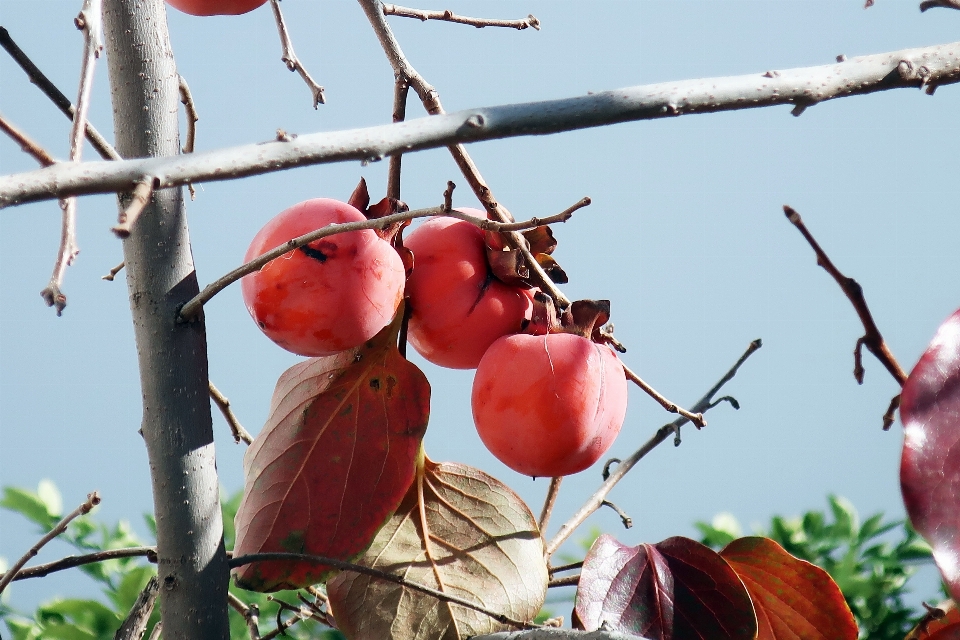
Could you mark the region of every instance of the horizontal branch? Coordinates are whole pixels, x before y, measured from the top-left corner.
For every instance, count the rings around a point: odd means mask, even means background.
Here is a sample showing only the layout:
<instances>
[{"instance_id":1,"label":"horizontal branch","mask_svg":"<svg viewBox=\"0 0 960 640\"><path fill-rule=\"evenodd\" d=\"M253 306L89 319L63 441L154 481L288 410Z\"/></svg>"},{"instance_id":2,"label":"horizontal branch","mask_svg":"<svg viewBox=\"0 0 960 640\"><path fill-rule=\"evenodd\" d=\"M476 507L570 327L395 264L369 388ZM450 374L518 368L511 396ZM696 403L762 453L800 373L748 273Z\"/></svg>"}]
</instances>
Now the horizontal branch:
<instances>
[{"instance_id":1,"label":"horizontal branch","mask_svg":"<svg viewBox=\"0 0 960 640\"><path fill-rule=\"evenodd\" d=\"M852 58L836 64L738 76L645 85L563 99L474 109L367 128L284 137L279 140L180 156L110 162L64 163L34 171L0 177L0 207L76 195L130 191L144 175L158 177L160 189L193 183L236 179L295 167L353 160L376 161L394 154L447 146L466 142L555 133L631 121L787 104L793 104L795 114L816 103L840 97L872 93L893 88L926 87L928 93L938 86L960 82L960 42Z\"/></svg>"},{"instance_id":2,"label":"horizontal branch","mask_svg":"<svg viewBox=\"0 0 960 640\"><path fill-rule=\"evenodd\" d=\"M540 30L540 21L531 14L527 18L514 20L476 18L458 15L449 10L435 11L414 9L391 4L382 4L383 14L418 19L422 21L435 20L452 22L482 28L487 26L511 28L521 30L532 27L536 30Z\"/></svg>"},{"instance_id":3,"label":"horizontal branch","mask_svg":"<svg viewBox=\"0 0 960 640\"><path fill-rule=\"evenodd\" d=\"M156 547L133 547L127 548L105 550L82 555L64 557L59 560L22 569L12 578L13 582L25 579L43 577L52 573L85 565L101 562L108 560L136 557L146 557L149 562L157 563ZM0 574L1 579L7 574Z\"/></svg>"}]
</instances>

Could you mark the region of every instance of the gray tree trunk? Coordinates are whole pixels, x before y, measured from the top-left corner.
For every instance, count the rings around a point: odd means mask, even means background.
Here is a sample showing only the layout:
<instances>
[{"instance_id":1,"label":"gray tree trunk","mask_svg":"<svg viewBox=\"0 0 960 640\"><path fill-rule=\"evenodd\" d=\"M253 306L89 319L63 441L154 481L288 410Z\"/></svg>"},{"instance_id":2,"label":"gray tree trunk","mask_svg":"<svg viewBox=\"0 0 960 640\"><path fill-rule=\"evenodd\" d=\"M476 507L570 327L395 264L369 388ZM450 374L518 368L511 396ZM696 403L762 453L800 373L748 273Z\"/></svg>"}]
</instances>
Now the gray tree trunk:
<instances>
[{"instance_id":1,"label":"gray tree trunk","mask_svg":"<svg viewBox=\"0 0 960 640\"><path fill-rule=\"evenodd\" d=\"M139 360L143 402L142 432L149 455L156 518L163 636L167 639L227 639L229 635L226 601L229 573L225 555L208 390L207 348L203 318L191 324L176 324L177 308L198 293L181 188L158 190L123 244L129 294ZM171 156L179 153L178 76L168 34L163 0L105 0L103 10L117 149L124 158ZM120 198L123 208L130 194Z\"/></svg>"}]
</instances>

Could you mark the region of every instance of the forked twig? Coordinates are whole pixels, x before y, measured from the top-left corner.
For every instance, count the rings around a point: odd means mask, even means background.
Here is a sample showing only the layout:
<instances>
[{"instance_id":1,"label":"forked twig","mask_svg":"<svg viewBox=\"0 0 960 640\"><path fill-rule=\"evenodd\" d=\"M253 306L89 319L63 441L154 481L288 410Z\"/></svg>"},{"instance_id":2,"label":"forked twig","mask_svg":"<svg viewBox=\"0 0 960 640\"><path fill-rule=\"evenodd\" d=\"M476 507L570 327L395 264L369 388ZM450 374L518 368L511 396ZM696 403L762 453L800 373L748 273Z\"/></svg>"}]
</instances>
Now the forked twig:
<instances>
[{"instance_id":1,"label":"forked twig","mask_svg":"<svg viewBox=\"0 0 960 640\"><path fill-rule=\"evenodd\" d=\"M65 531L70 523L78 517L89 513L92 508L100 503L100 497L97 491L88 494L86 501L66 516L21 557L0 579L0 594L4 591L8 584L14 580L20 571L29 560L37 555L42 547Z\"/></svg>"},{"instance_id":2,"label":"forked twig","mask_svg":"<svg viewBox=\"0 0 960 640\"><path fill-rule=\"evenodd\" d=\"M228 591L227 598L228 605L238 612L244 619L251 640L262 640L259 631L259 608L256 604L247 605L241 601L238 597Z\"/></svg>"},{"instance_id":3,"label":"forked twig","mask_svg":"<svg viewBox=\"0 0 960 640\"><path fill-rule=\"evenodd\" d=\"M326 565L344 571L351 571L390 582L433 597L441 601L456 604L491 617L501 623L524 629L535 628L533 624L513 619L508 616L494 612L465 599L442 592L427 586L408 580L404 577L369 567L322 556L294 553L276 552L249 554L229 559L229 567L234 568L255 562L272 561L293 561L308 562Z\"/></svg>"},{"instance_id":4,"label":"forked twig","mask_svg":"<svg viewBox=\"0 0 960 640\"><path fill-rule=\"evenodd\" d=\"M282 54L281 59L291 72L296 71L311 90L313 99L313 106L316 110L320 104L325 104L324 88L312 78L297 57L282 13L279 4L279 0L270 0L282 46Z\"/></svg>"},{"instance_id":5,"label":"forked twig","mask_svg":"<svg viewBox=\"0 0 960 640\"><path fill-rule=\"evenodd\" d=\"M45 167L55 164L56 160L37 143L30 138L22 131L10 122L0 113L0 128L11 138L18 143L22 150L36 160L40 165Z\"/></svg>"},{"instance_id":6,"label":"forked twig","mask_svg":"<svg viewBox=\"0 0 960 640\"><path fill-rule=\"evenodd\" d=\"M644 381L625 364L621 362L627 379L633 382L652 398L660 404L667 412L679 414L694 423L698 430L702 428L707 424L703 417L702 412L694 413L685 409L670 401Z\"/></svg>"},{"instance_id":7,"label":"forked twig","mask_svg":"<svg viewBox=\"0 0 960 640\"><path fill-rule=\"evenodd\" d=\"M676 420L658 429L654 436L632 455L621 462L610 473L609 477L578 511L565 523L547 545L545 553L548 557L555 553L562 543L592 514L598 510L614 486L646 455L672 434L676 434L681 426L690 420L682 416ZM693 407L692 412L704 412L710 407L715 395L728 381L732 379L745 361L762 346L761 340L754 340L731 368Z\"/></svg>"},{"instance_id":8,"label":"forked twig","mask_svg":"<svg viewBox=\"0 0 960 640\"><path fill-rule=\"evenodd\" d=\"M784 204L783 209L787 218L801 233L816 254L817 262L838 284L853 306L864 328L865 334L857 340L854 352L855 363L854 376L859 384L863 383L864 371L862 363L862 347L866 347L880 361L901 387L907 379L907 375L889 349L874 320L865 299L861 285L855 280L842 274L833 263L807 228L798 212Z\"/></svg>"},{"instance_id":9,"label":"forked twig","mask_svg":"<svg viewBox=\"0 0 960 640\"><path fill-rule=\"evenodd\" d=\"M445 113L437 90L424 79L412 66L406 58L385 18L380 0L358 0L377 36L398 80L404 80L415 90L427 112L432 115ZM462 143L447 147L479 200L494 220L506 223L514 222L512 214L496 200L472 159ZM526 241L520 233L513 231L504 236L507 244L521 254L535 284L553 298L559 309L567 308L570 302L557 287L530 251ZM467 120L467 127L480 128L484 127L484 118L478 114Z\"/></svg>"},{"instance_id":10,"label":"forked twig","mask_svg":"<svg viewBox=\"0 0 960 640\"><path fill-rule=\"evenodd\" d=\"M85 0L80 13L75 20L77 28L83 31L84 43L77 102L70 137L70 161L77 162L81 159L95 63L103 47L102 42L100 0ZM47 305L55 308L59 317L67 304L66 296L62 291L62 284L66 269L80 252L76 240L76 197L69 197L61 201L62 217L61 238L56 261L49 283L40 293Z\"/></svg>"},{"instance_id":11,"label":"forked twig","mask_svg":"<svg viewBox=\"0 0 960 640\"><path fill-rule=\"evenodd\" d=\"M488 26L510 28L521 30L531 27L536 30L540 30L540 21L531 14L525 19L511 20L476 18L456 15L450 10L437 11L433 10L419 10L391 4L383 4L383 15L388 15L418 19L422 21L437 20L463 24L480 28Z\"/></svg>"},{"instance_id":12,"label":"forked twig","mask_svg":"<svg viewBox=\"0 0 960 640\"><path fill-rule=\"evenodd\" d=\"M253 442L252 436L245 430L232 410L229 399L220 392L213 382L209 382L209 393L211 398L218 407L222 413L231 430L234 439L237 444L243 442L248 445Z\"/></svg>"}]
</instances>

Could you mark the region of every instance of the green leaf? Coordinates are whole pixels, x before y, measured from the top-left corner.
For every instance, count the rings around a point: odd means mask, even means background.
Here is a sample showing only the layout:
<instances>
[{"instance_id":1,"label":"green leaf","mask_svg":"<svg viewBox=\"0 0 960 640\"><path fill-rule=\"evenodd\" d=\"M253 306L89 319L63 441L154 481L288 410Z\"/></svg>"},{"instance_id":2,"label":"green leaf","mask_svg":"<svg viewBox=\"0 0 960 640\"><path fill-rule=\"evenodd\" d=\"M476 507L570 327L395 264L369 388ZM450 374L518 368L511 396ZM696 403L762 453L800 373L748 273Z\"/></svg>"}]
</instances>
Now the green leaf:
<instances>
[{"instance_id":1,"label":"green leaf","mask_svg":"<svg viewBox=\"0 0 960 640\"><path fill-rule=\"evenodd\" d=\"M46 532L51 530L59 521L59 515L50 513L46 503L36 494L27 490L16 487L5 487L3 498L0 502L0 507L19 513L31 521L37 524Z\"/></svg>"},{"instance_id":2,"label":"green leaf","mask_svg":"<svg viewBox=\"0 0 960 640\"><path fill-rule=\"evenodd\" d=\"M35 640L39 638L42 631L41 627L33 621L29 621L6 618L5 621L10 632L13 640Z\"/></svg>"},{"instance_id":3,"label":"green leaf","mask_svg":"<svg viewBox=\"0 0 960 640\"><path fill-rule=\"evenodd\" d=\"M108 592L108 596L118 611L126 612L130 610L151 577L156 575L156 569L149 565L140 565L128 570L122 577L116 590Z\"/></svg>"},{"instance_id":4,"label":"green leaf","mask_svg":"<svg viewBox=\"0 0 960 640\"><path fill-rule=\"evenodd\" d=\"M832 513L836 521L835 528L838 534L848 539L855 539L859 537L859 519L856 510L850 501L845 498L838 496L832 495L828 498Z\"/></svg>"}]
</instances>

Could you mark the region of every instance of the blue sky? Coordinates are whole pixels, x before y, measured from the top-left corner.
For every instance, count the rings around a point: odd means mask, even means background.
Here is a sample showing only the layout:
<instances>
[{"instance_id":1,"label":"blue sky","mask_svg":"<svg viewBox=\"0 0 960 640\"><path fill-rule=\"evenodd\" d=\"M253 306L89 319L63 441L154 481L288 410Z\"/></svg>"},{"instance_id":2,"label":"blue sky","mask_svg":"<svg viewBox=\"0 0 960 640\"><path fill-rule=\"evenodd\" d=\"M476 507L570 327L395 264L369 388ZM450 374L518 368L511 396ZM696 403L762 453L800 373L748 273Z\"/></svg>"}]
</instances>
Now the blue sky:
<instances>
[{"instance_id":1,"label":"blue sky","mask_svg":"<svg viewBox=\"0 0 960 640\"><path fill-rule=\"evenodd\" d=\"M555 255L572 280L564 289L569 298L609 298L627 364L671 399L686 405L700 397L756 337L765 343L725 391L737 397L743 409L717 408L702 433L686 427L682 447L658 447L610 496L636 523L626 532L614 512L602 511L588 521L630 544L695 533L692 523L729 510L746 525L825 506L828 492L847 496L865 516L881 509L896 518L903 514L898 485L899 425L883 433L879 421L897 385L869 354L863 387L851 376L853 344L862 332L854 312L780 209L784 203L796 208L841 270L861 282L878 324L903 366L910 369L941 322L960 305L960 201L956 198L960 89L948 85L931 97L908 89L826 102L794 118L785 107L626 124L559 135L475 144L469 150L499 200L519 218L557 213L588 194L595 203L555 230L560 245ZM551 98L660 81L741 74L831 63L838 54L859 55L956 41L960 12L936 10L921 14L911 0L881 0L868 11L858 1L453 1L429 7L504 19L536 14L544 28L519 32L390 18L410 62L438 89L448 110ZM48 280L60 234L57 204L41 203L0 211L0 485L32 486L49 477L61 488L68 509L95 488L103 494L100 519L128 519L143 533L140 514L152 509L146 454L139 435L139 383L125 284L99 278L122 259L120 243L109 231L117 213L113 197L79 200L79 256L64 285L70 303L61 319L37 295ZM268 6L240 17L196 18L170 11L169 25L180 72L189 81L200 114L198 150L271 139L277 128L300 133L360 127L389 121L393 74L358 6L347 1L286 0L283 5L299 57L326 89L328 103L313 111L306 87L279 62L279 44ZM376 198L385 192L386 162L304 168L240 181L203 184L188 209L199 281L204 285L239 264L250 239L269 217L312 196L346 199L362 175ZM299 359L277 348L255 329L234 285L207 306L211 376L252 433L263 424L276 377ZM428 456L476 465L513 486L538 514L547 485L512 472L487 453L473 429L469 406L471 372L442 370L415 358L431 380L434 402L426 443ZM75 96L82 40L71 22L81 3L56 0L1 0L0 22L67 95ZM59 158L66 158L69 123L3 54L0 58L0 111ZM477 206L447 152L436 149L405 157L402 198L413 208L438 205L448 178L458 183L456 204ZM632 388L626 423L610 455L627 456L672 417ZM90 584L78 572L15 585L10 603L25 608L54 595L84 595ZM213 415L223 487L232 492L242 487L242 447L234 444L219 414ZM597 467L565 480L550 534L597 488L601 473ZM0 510L0 555L12 561L32 544L36 534L21 518ZM106 64L98 65L90 120L109 138L112 131ZM6 138L0 140L0 173L32 170L35 164ZM39 560L53 560L66 550L53 544ZM411 98L407 114L419 117L423 109Z\"/></svg>"}]
</instances>

